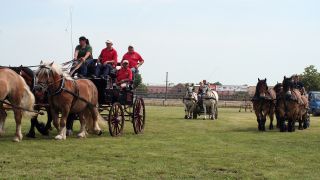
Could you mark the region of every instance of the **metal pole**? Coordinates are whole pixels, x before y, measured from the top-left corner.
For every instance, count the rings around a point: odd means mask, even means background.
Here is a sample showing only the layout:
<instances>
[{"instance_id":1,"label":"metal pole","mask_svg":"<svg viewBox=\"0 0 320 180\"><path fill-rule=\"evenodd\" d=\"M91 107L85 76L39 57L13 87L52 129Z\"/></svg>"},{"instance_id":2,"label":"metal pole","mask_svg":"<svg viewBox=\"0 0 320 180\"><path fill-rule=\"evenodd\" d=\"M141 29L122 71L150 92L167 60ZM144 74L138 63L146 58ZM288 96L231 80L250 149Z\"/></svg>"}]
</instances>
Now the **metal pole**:
<instances>
[{"instance_id":1,"label":"metal pole","mask_svg":"<svg viewBox=\"0 0 320 180\"><path fill-rule=\"evenodd\" d=\"M166 84L165 97L165 101L167 101L167 97L168 85L168 72L166 72Z\"/></svg>"},{"instance_id":2,"label":"metal pole","mask_svg":"<svg viewBox=\"0 0 320 180\"><path fill-rule=\"evenodd\" d=\"M73 42L73 24L72 19L73 21L72 16L72 10L71 6L69 10L70 12L70 25L71 23L70 28L70 35L71 49L72 49L71 51L72 53L71 58L72 60L74 55Z\"/></svg>"}]
</instances>

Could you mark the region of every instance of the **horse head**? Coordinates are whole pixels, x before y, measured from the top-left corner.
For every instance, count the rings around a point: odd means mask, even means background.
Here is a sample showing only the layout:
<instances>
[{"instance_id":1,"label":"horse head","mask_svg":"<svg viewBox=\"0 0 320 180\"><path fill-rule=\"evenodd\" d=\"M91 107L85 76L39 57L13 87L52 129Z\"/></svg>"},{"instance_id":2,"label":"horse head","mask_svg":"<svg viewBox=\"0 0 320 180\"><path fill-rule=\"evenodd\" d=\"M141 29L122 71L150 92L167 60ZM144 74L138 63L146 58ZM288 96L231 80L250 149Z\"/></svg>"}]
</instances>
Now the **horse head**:
<instances>
[{"instance_id":1,"label":"horse head","mask_svg":"<svg viewBox=\"0 0 320 180\"><path fill-rule=\"evenodd\" d=\"M292 77L287 78L285 75L282 83L282 84L284 92L286 92L290 91L291 88L293 84L293 81Z\"/></svg>"},{"instance_id":2,"label":"horse head","mask_svg":"<svg viewBox=\"0 0 320 180\"><path fill-rule=\"evenodd\" d=\"M52 92L57 85L55 85L61 81L59 80L62 80L64 75L63 72L54 62L50 63L45 63L41 61L40 65L37 71L36 72L36 84L35 91L44 93L47 92Z\"/></svg>"},{"instance_id":3,"label":"horse head","mask_svg":"<svg viewBox=\"0 0 320 180\"><path fill-rule=\"evenodd\" d=\"M277 83L273 88L277 95L278 94L282 92L282 87L283 89L282 84L283 83Z\"/></svg>"},{"instance_id":4,"label":"horse head","mask_svg":"<svg viewBox=\"0 0 320 180\"><path fill-rule=\"evenodd\" d=\"M194 87L193 86L189 86L189 84L186 88L186 97L191 98L193 97L194 89Z\"/></svg>"},{"instance_id":5,"label":"horse head","mask_svg":"<svg viewBox=\"0 0 320 180\"><path fill-rule=\"evenodd\" d=\"M267 79L266 78L261 80L258 78L258 82L256 88L256 95L261 96L259 97L263 96L262 97L266 95L268 91Z\"/></svg>"}]
</instances>

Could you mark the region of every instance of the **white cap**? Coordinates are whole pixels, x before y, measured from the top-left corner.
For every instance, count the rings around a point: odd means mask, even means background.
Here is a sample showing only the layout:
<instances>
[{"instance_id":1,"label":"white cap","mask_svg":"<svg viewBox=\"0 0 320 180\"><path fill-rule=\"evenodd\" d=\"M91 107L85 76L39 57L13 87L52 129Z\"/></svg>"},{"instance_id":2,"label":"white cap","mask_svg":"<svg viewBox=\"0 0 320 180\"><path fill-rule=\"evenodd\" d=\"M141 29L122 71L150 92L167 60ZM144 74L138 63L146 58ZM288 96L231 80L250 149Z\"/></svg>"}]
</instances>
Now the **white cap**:
<instances>
[{"instance_id":1,"label":"white cap","mask_svg":"<svg viewBox=\"0 0 320 180\"><path fill-rule=\"evenodd\" d=\"M129 61L127 60L123 60L122 64L126 63L129 64Z\"/></svg>"},{"instance_id":2,"label":"white cap","mask_svg":"<svg viewBox=\"0 0 320 180\"><path fill-rule=\"evenodd\" d=\"M107 40L106 43L109 44L113 44L112 40Z\"/></svg>"}]
</instances>

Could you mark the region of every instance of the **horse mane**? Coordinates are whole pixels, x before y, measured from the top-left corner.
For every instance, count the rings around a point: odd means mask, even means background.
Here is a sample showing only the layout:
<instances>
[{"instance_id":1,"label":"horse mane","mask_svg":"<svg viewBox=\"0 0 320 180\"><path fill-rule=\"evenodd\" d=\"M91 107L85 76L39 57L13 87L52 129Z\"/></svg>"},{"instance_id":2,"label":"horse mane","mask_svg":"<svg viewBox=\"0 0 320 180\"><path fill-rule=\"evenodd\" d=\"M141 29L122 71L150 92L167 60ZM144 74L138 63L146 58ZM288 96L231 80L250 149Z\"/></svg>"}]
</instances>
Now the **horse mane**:
<instances>
[{"instance_id":1,"label":"horse mane","mask_svg":"<svg viewBox=\"0 0 320 180\"><path fill-rule=\"evenodd\" d=\"M40 65L40 67L37 73L42 73L42 71L46 73L47 74L51 73L50 72L50 70L55 73L56 73L61 76L69 80L72 80L72 78L67 72L63 71L61 66L57 64L54 63L44 62Z\"/></svg>"},{"instance_id":2,"label":"horse mane","mask_svg":"<svg viewBox=\"0 0 320 180\"><path fill-rule=\"evenodd\" d=\"M34 77L34 71L27 67L23 67L22 65L21 70L23 70L28 76L33 77Z\"/></svg>"}]
</instances>

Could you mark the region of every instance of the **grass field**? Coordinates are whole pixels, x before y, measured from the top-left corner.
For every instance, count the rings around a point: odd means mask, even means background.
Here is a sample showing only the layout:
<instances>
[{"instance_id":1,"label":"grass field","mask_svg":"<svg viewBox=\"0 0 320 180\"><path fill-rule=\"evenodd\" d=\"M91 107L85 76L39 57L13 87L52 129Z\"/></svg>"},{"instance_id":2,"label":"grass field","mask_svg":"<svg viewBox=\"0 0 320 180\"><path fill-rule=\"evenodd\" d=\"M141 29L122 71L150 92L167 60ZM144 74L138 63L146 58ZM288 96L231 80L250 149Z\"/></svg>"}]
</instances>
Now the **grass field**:
<instances>
[{"instance_id":1,"label":"grass field","mask_svg":"<svg viewBox=\"0 0 320 180\"><path fill-rule=\"evenodd\" d=\"M218 120L183 120L184 113L182 107L147 107L147 121L145 133L141 135L134 135L132 126L130 122L126 122L125 134L121 137L115 138L110 137L105 126L104 128L105 134L101 137L91 135L85 139L78 139L74 136L64 141L58 141L52 140L57 131L53 131L51 137L44 137L37 134L38 138L34 139L25 138L20 144L11 142L14 131L14 122L11 114L7 120L5 136L0 137L0 179L6 178L19 179L23 178L34 179L155 179L287 179L320 179L320 133L319 118L311 117L311 129L289 133L281 133L276 130L264 132L257 132L257 125L253 113L240 113L235 109L220 109ZM27 132L30 122L24 119L23 132ZM77 130L79 123L75 122Z\"/></svg>"}]
</instances>

